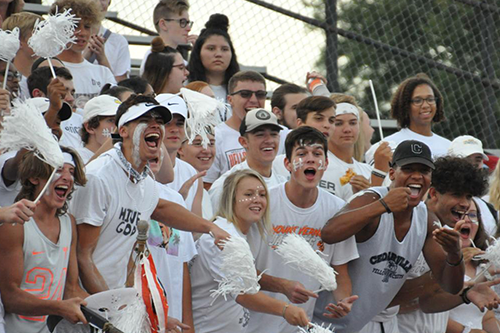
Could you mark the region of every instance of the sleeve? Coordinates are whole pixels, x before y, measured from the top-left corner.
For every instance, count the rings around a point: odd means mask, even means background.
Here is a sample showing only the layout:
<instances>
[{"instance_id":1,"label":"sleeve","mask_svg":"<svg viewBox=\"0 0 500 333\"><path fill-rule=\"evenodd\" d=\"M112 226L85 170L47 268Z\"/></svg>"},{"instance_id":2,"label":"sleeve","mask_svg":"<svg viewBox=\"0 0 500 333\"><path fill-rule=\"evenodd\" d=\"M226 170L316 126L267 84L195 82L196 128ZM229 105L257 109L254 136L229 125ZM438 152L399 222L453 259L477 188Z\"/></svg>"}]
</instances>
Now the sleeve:
<instances>
[{"instance_id":1,"label":"sleeve","mask_svg":"<svg viewBox=\"0 0 500 333\"><path fill-rule=\"evenodd\" d=\"M105 70L105 83L109 83L115 85L117 84L116 80L112 72L109 68L103 66Z\"/></svg>"},{"instance_id":2,"label":"sleeve","mask_svg":"<svg viewBox=\"0 0 500 333\"><path fill-rule=\"evenodd\" d=\"M212 204L213 212L218 212L218 210L222 193L222 189L224 181L226 177L224 175L220 177L214 182L209 190L210 200Z\"/></svg>"},{"instance_id":3,"label":"sleeve","mask_svg":"<svg viewBox=\"0 0 500 333\"><path fill-rule=\"evenodd\" d=\"M182 247L180 251L181 255L181 260L184 262L188 262L197 255L197 252L192 233L183 231L179 231L181 235L181 245Z\"/></svg>"},{"instance_id":4,"label":"sleeve","mask_svg":"<svg viewBox=\"0 0 500 333\"><path fill-rule=\"evenodd\" d=\"M70 202L69 211L75 218L77 224L82 224L84 223L99 227L103 224L109 205L109 199L112 195L102 180L92 175L87 175L87 184L83 187L77 187Z\"/></svg>"}]
</instances>

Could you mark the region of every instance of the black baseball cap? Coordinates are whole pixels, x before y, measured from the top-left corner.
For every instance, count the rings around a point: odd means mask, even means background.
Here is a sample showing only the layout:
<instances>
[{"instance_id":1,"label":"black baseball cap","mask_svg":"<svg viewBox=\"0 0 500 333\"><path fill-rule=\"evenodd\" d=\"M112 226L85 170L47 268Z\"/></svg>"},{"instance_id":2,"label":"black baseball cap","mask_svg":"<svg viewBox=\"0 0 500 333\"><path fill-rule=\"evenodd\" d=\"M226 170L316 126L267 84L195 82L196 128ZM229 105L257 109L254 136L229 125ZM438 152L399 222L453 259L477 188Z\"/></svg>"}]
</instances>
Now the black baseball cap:
<instances>
[{"instance_id":1,"label":"black baseball cap","mask_svg":"<svg viewBox=\"0 0 500 333\"><path fill-rule=\"evenodd\" d=\"M408 140L400 143L397 147L393 154L392 163L401 167L410 164L416 163L425 165L431 168L431 169L435 169L430 149L427 145L422 142L415 140Z\"/></svg>"}]
</instances>

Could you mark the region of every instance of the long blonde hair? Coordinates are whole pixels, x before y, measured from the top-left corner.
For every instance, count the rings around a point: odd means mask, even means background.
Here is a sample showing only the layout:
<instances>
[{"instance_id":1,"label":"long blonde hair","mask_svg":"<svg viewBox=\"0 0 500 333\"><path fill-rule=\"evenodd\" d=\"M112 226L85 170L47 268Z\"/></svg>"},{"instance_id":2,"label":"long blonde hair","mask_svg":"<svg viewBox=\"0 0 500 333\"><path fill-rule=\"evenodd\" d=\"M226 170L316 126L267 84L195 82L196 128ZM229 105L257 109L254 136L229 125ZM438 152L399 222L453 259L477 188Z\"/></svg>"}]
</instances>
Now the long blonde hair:
<instances>
[{"instance_id":1,"label":"long blonde hair","mask_svg":"<svg viewBox=\"0 0 500 333\"><path fill-rule=\"evenodd\" d=\"M500 162L498 163L497 163L495 168L493 172L493 177L490 183L489 196L489 202L493 205L496 210L500 210Z\"/></svg>"},{"instance_id":2,"label":"long blonde hair","mask_svg":"<svg viewBox=\"0 0 500 333\"><path fill-rule=\"evenodd\" d=\"M259 233L263 238L266 231L268 234L271 230L271 226L269 210L269 193L265 182L260 174L250 169L243 169L235 172L229 175L224 181L223 188L218 211L216 215L225 218L228 222L233 223L240 231L239 223L235 214L234 208L236 197L236 191L239 184L244 178L253 177L259 180L265 188L266 193L265 195L267 202L264 214L261 220L258 224Z\"/></svg>"}]
</instances>

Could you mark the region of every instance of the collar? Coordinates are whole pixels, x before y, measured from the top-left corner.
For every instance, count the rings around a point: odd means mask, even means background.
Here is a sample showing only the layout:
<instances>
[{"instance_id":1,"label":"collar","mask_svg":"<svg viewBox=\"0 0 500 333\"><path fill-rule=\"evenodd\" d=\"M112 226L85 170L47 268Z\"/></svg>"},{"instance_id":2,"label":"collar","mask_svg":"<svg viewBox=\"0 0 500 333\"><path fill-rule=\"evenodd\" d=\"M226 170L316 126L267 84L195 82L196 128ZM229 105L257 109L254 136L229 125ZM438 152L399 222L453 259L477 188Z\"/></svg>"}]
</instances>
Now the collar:
<instances>
[{"instance_id":1,"label":"collar","mask_svg":"<svg viewBox=\"0 0 500 333\"><path fill-rule=\"evenodd\" d=\"M143 173L140 173L136 170L133 167L131 163L127 160L123 154L122 149L122 143L119 143L115 144L114 149L118 157L121 164L121 166L125 172L127 172L132 182L137 183L145 179L148 175L150 171L149 165L149 161L142 172Z\"/></svg>"}]
</instances>

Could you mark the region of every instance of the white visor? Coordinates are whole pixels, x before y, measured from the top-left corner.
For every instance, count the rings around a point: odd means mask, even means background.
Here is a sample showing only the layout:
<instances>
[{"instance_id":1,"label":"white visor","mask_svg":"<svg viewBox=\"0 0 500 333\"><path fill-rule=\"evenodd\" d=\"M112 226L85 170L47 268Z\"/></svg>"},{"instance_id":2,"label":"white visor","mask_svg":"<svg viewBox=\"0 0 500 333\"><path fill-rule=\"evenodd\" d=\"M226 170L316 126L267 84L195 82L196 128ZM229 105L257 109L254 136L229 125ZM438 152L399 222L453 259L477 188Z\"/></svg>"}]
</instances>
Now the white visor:
<instances>
[{"instance_id":1,"label":"white visor","mask_svg":"<svg viewBox=\"0 0 500 333\"><path fill-rule=\"evenodd\" d=\"M358 119L359 121L359 111L357 107L352 104L348 103L340 103L336 105L336 116L338 116L344 114L354 114Z\"/></svg>"},{"instance_id":2,"label":"white visor","mask_svg":"<svg viewBox=\"0 0 500 333\"><path fill-rule=\"evenodd\" d=\"M136 119L149 112L153 110L157 111L162 117L165 124L169 122L172 118L171 112L167 108L163 106L152 103L141 103L130 107L121 117L118 124L118 128L120 128L127 123Z\"/></svg>"}]
</instances>

